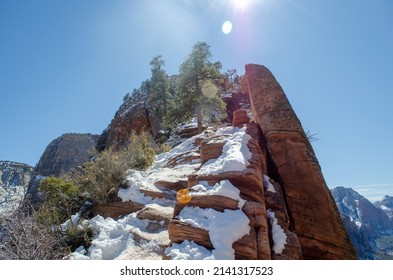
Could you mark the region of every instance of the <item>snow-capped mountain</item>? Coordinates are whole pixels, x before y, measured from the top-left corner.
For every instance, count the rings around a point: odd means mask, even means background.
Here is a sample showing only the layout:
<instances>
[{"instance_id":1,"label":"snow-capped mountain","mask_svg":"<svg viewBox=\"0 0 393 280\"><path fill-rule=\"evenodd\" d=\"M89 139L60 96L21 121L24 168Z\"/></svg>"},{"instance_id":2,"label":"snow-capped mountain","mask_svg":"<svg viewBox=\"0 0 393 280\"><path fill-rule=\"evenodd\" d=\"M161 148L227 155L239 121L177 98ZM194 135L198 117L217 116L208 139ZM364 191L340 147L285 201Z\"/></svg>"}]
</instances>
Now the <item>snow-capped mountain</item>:
<instances>
[{"instance_id":1,"label":"snow-capped mountain","mask_svg":"<svg viewBox=\"0 0 393 280\"><path fill-rule=\"evenodd\" d=\"M392 197L385 197L383 201L374 204L352 189L351 188L337 187L331 191L338 207L341 216L349 234L352 242L360 259L389 259L393 258L393 221L391 217L392 211L391 205Z\"/></svg>"},{"instance_id":2,"label":"snow-capped mountain","mask_svg":"<svg viewBox=\"0 0 393 280\"><path fill-rule=\"evenodd\" d=\"M391 196L385 195L381 201L376 201L374 204L375 206L379 208L387 214L389 218L393 219L393 197Z\"/></svg>"},{"instance_id":3,"label":"snow-capped mountain","mask_svg":"<svg viewBox=\"0 0 393 280\"><path fill-rule=\"evenodd\" d=\"M9 161L0 161L0 223L1 219L11 214L18 206L20 202L23 198L25 194L26 190L31 178L33 171L33 167L26 164L13 162Z\"/></svg>"}]
</instances>

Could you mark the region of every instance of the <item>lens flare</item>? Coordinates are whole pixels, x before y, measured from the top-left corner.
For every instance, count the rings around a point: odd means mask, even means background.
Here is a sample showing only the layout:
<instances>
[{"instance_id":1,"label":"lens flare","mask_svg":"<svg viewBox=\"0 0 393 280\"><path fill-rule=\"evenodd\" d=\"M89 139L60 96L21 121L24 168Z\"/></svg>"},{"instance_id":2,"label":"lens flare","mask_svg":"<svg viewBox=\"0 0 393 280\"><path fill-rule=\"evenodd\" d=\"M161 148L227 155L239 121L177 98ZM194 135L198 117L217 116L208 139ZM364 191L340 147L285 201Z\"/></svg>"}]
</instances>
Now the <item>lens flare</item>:
<instances>
[{"instance_id":1,"label":"lens flare","mask_svg":"<svg viewBox=\"0 0 393 280\"><path fill-rule=\"evenodd\" d=\"M178 191L176 195L177 201L182 204L186 204L191 201L192 196L191 198L190 191L187 189L182 189Z\"/></svg>"},{"instance_id":2,"label":"lens flare","mask_svg":"<svg viewBox=\"0 0 393 280\"><path fill-rule=\"evenodd\" d=\"M232 27L233 27L231 22L229 21L225 21L222 26L222 31L224 34L228 34L231 33L232 29Z\"/></svg>"}]
</instances>

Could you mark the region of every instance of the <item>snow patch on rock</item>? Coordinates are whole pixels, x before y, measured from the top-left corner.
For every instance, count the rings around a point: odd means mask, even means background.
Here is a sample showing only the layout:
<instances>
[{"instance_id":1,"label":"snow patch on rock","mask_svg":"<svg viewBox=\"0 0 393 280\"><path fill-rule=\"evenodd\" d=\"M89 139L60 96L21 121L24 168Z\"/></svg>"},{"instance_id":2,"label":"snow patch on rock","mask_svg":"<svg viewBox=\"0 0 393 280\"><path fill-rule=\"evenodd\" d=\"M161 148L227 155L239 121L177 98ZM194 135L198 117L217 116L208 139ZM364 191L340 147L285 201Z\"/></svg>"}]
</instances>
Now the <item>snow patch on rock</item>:
<instances>
[{"instance_id":1,"label":"snow patch on rock","mask_svg":"<svg viewBox=\"0 0 393 280\"><path fill-rule=\"evenodd\" d=\"M235 252L231 245L244 236L249 233L250 229L248 217L240 210L224 210L224 212L220 212L210 208L206 209L198 207L185 207L177 217L181 221L191 225L191 226L204 229L208 231L210 239L215 249L213 249L211 258L218 260L227 260L234 259Z\"/></svg>"},{"instance_id":2,"label":"snow patch on rock","mask_svg":"<svg viewBox=\"0 0 393 280\"><path fill-rule=\"evenodd\" d=\"M267 211L267 215L270 221L270 223L272 227L272 231L273 247L273 251L277 254L282 254L283 250L284 250L287 238L287 237L284 231L278 223L278 221L275 216L274 212L269 209Z\"/></svg>"}]
</instances>

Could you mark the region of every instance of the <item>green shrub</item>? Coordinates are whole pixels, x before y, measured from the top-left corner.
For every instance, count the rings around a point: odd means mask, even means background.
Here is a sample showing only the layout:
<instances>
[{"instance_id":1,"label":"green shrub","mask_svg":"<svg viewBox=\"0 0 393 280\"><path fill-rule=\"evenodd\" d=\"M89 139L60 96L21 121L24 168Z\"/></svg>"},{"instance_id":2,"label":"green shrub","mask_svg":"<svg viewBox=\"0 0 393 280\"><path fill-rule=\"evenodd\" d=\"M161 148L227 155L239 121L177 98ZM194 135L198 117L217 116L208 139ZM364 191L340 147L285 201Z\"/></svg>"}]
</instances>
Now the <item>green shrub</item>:
<instances>
[{"instance_id":1,"label":"green shrub","mask_svg":"<svg viewBox=\"0 0 393 280\"><path fill-rule=\"evenodd\" d=\"M145 170L153 164L155 157L155 152L153 146L153 142L147 133L143 132L139 135L132 131L130 138L130 143L124 151L119 153L124 157L127 157L123 160L127 161L130 156L132 163L130 164L130 168Z\"/></svg>"},{"instance_id":2,"label":"green shrub","mask_svg":"<svg viewBox=\"0 0 393 280\"><path fill-rule=\"evenodd\" d=\"M83 190L89 194L89 198L98 204L110 202L110 198L107 194L116 192L119 186L123 184L125 179L124 176L126 170L131 169L145 170L154 163L155 151L153 141L147 133L143 132L139 134L132 132L130 137L129 144L126 148L119 150L108 149L94 155L94 160L85 164L82 174L78 176L75 181Z\"/></svg>"},{"instance_id":3,"label":"green shrub","mask_svg":"<svg viewBox=\"0 0 393 280\"><path fill-rule=\"evenodd\" d=\"M43 192L45 198L43 203L40 207L40 209L37 213L37 217L42 224L59 225L65 221L78 211L83 200L81 196L81 189L76 185L70 181L67 181L60 178L52 177L48 177L40 182L39 191Z\"/></svg>"}]
</instances>

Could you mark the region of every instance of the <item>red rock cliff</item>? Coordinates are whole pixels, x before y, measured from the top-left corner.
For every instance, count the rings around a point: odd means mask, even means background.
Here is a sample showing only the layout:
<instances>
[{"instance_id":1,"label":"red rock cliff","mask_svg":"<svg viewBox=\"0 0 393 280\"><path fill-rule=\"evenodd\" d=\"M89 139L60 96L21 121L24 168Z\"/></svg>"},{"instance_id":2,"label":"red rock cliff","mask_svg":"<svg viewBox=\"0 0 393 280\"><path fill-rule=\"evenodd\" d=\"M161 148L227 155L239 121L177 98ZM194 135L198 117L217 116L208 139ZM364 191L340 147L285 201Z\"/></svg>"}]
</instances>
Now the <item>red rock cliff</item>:
<instances>
[{"instance_id":1,"label":"red rock cliff","mask_svg":"<svg viewBox=\"0 0 393 280\"><path fill-rule=\"evenodd\" d=\"M319 163L298 119L281 87L272 74L265 66L250 64L247 65L243 84L247 95L249 96L254 120L260 127L265 141L267 157L267 169L271 178L278 182L275 187L283 194L283 204L287 211L287 228L296 234L300 244L302 253L304 259L355 259L356 255L331 194L324 180ZM272 208L276 203L272 200L270 204Z\"/></svg>"}]
</instances>

